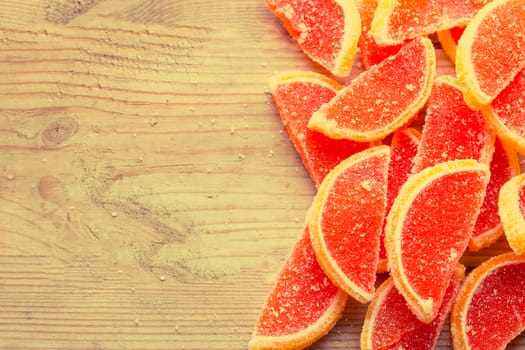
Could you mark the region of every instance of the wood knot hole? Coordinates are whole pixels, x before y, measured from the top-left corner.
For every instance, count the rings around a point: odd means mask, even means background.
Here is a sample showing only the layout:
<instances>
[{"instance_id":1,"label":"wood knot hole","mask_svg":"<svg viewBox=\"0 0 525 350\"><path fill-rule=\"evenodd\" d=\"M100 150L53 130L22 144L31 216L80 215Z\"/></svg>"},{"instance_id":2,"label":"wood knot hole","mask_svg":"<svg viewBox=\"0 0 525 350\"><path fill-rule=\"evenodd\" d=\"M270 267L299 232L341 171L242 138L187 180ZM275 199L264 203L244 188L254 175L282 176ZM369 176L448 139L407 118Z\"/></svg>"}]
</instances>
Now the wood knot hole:
<instances>
[{"instance_id":1,"label":"wood knot hole","mask_svg":"<svg viewBox=\"0 0 525 350\"><path fill-rule=\"evenodd\" d=\"M42 136L42 140L45 145L50 146L57 146L63 143L73 136L77 132L78 128L78 122L75 118L71 117L63 117L53 121L47 125L43 131Z\"/></svg>"}]
</instances>

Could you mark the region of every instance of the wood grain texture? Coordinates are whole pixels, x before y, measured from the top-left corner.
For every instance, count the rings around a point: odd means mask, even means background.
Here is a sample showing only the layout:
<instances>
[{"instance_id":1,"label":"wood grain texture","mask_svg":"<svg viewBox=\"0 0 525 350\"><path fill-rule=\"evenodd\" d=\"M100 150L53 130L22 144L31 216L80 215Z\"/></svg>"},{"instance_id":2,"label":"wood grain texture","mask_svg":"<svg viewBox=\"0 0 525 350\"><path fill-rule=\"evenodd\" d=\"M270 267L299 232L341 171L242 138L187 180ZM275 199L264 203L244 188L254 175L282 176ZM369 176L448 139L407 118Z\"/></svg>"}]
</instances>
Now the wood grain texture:
<instances>
[{"instance_id":1,"label":"wood grain texture","mask_svg":"<svg viewBox=\"0 0 525 350\"><path fill-rule=\"evenodd\" d=\"M303 56L260 0L228 1L107 0L101 1L0 0L0 294L0 349L245 349L257 315L277 273L302 228L306 212L315 191L282 126L267 90L267 80L273 73L287 69L322 70ZM357 349L365 307L351 302L335 329L311 349ZM494 247L466 260L470 265L508 248L503 241ZM442 51L438 51L440 74L453 72ZM449 349L449 333L446 329L437 348ZM517 340L515 348L525 348L524 340ZM357 63L349 80L361 71Z\"/></svg>"}]
</instances>

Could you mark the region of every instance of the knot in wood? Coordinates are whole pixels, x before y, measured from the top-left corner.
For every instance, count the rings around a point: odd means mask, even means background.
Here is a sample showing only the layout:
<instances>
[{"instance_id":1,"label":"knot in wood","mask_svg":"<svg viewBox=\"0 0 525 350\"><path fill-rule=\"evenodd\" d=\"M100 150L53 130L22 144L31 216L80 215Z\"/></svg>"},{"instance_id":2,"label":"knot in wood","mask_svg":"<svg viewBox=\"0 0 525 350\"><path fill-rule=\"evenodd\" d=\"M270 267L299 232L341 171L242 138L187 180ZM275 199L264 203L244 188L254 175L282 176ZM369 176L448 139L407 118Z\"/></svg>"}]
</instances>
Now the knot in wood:
<instances>
[{"instance_id":1,"label":"knot in wood","mask_svg":"<svg viewBox=\"0 0 525 350\"><path fill-rule=\"evenodd\" d=\"M73 136L77 132L78 128L78 122L75 118L71 117L63 117L53 121L46 126L42 133L42 140L45 145L50 146L57 146L63 143Z\"/></svg>"}]
</instances>

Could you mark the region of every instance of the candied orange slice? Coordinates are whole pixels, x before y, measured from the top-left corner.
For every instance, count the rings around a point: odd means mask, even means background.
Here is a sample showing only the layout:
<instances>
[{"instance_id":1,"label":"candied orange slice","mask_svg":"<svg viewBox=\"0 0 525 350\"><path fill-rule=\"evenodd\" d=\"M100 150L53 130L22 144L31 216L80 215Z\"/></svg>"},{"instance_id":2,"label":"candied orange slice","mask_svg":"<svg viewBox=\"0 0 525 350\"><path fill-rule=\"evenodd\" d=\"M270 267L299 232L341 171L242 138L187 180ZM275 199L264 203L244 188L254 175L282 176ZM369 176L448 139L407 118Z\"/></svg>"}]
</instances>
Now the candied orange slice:
<instances>
[{"instance_id":1,"label":"candied orange slice","mask_svg":"<svg viewBox=\"0 0 525 350\"><path fill-rule=\"evenodd\" d=\"M379 253L379 238L385 211L388 169L390 150L388 146L376 146L356 154L343 161L329 173L319 188L309 212L309 223L312 245L320 265L333 282L357 300L364 303L370 300L373 294Z\"/></svg>"},{"instance_id":2,"label":"candied orange slice","mask_svg":"<svg viewBox=\"0 0 525 350\"><path fill-rule=\"evenodd\" d=\"M361 55L362 62L365 69L368 69L372 66L381 62L386 58L396 54L403 45L381 46L377 45L370 32L371 25L374 14L378 4L379 0L362 0L357 2L358 9L361 17L361 35L358 43Z\"/></svg>"},{"instance_id":3,"label":"candied orange slice","mask_svg":"<svg viewBox=\"0 0 525 350\"><path fill-rule=\"evenodd\" d=\"M385 233L388 262L396 287L405 298L409 307L422 322L429 323L436 317L455 266L466 249L482 204L485 191L490 175L488 166L473 160L457 160L437 164L409 177L401 189L393 204L387 219Z\"/></svg>"},{"instance_id":4,"label":"candied orange slice","mask_svg":"<svg viewBox=\"0 0 525 350\"><path fill-rule=\"evenodd\" d=\"M307 128L308 121L313 113L324 103L332 99L341 87L337 82L318 73L308 72L290 71L292 72L284 72L274 76L270 79L270 90L281 118L290 138L313 182L318 187L328 172L343 160L356 153L369 147L369 143L363 143L347 140L333 140L318 132L312 131Z\"/></svg>"},{"instance_id":5,"label":"candied orange slice","mask_svg":"<svg viewBox=\"0 0 525 350\"><path fill-rule=\"evenodd\" d=\"M290 35L294 39L305 54L337 76L346 76L350 73L353 63L361 30L360 16L354 0L349 1L343 0L266 0L266 4L273 13L279 18Z\"/></svg>"},{"instance_id":6,"label":"candied orange slice","mask_svg":"<svg viewBox=\"0 0 525 350\"><path fill-rule=\"evenodd\" d=\"M446 290L444 298L438 312L438 316L429 324L421 323L407 306L405 299L395 288L392 277L388 278L377 290L367 310L361 334L361 349L373 350L398 349L434 349L441 331L450 312L453 302L465 273L465 267L458 264Z\"/></svg>"},{"instance_id":7,"label":"candied orange slice","mask_svg":"<svg viewBox=\"0 0 525 350\"><path fill-rule=\"evenodd\" d=\"M523 69L515 78L496 98L488 107L482 110L488 121L501 138L513 145L520 153L525 153L525 69Z\"/></svg>"},{"instance_id":8,"label":"candied orange slice","mask_svg":"<svg viewBox=\"0 0 525 350\"><path fill-rule=\"evenodd\" d=\"M415 174L427 167L446 161L460 159L474 159L485 164L489 164L494 148L494 136L481 112L472 110L468 107L463 98L462 90L455 79L449 76L441 76L435 81L427 109L427 113L417 154L414 160L414 166L412 170Z\"/></svg>"},{"instance_id":9,"label":"candied orange slice","mask_svg":"<svg viewBox=\"0 0 525 350\"><path fill-rule=\"evenodd\" d=\"M451 332L454 349L468 349L485 350L504 349L509 342L525 330L525 256L517 256L512 253L506 253L492 258L483 263L473 270L465 279L452 308L451 317Z\"/></svg>"},{"instance_id":10,"label":"candied orange slice","mask_svg":"<svg viewBox=\"0 0 525 350\"><path fill-rule=\"evenodd\" d=\"M381 0L377 8L372 24L371 32L376 41L381 45L390 45L400 43L407 39L410 39L440 31L461 25L467 24L488 0L469 0L453 1L431 0Z\"/></svg>"},{"instance_id":11,"label":"candied orange slice","mask_svg":"<svg viewBox=\"0 0 525 350\"><path fill-rule=\"evenodd\" d=\"M347 294L332 284L318 264L310 241L308 228L305 228L304 234L297 242L279 274L277 281L266 301L260 313L256 326L249 343L249 350L298 349L305 348L325 335L335 324L342 314L347 300Z\"/></svg>"},{"instance_id":12,"label":"candied orange slice","mask_svg":"<svg viewBox=\"0 0 525 350\"><path fill-rule=\"evenodd\" d=\"M401 187L407 179L411 172L413 165L413 160L416 154L421 135L416 129L410 128L397 130L393 135L391 143L390 160L388 172L387 197L387 205L385 213L388 213ZM388 272L386 250L384 244L384 230L383 228L380 239L380 245L379 260L377 272L381 273ZM386 224L386 214L383 226Z\"/></svg>"},{"instance_id":13,"label":"candied orange slice","mask_svg":"<svg viewBox=\"0 0 525 350\"><path fill-rule=\"evenodd\" d=\"M514 78L525 66L525 36L523 32L525 25L525 7L522 0L494 0L480 10L467 26L458 43L456 58L456 70L459 81L465 89L465 99L472 109L480 109L492 102L495 97L509 85Z\"/></svg>"},{"instance_id":14,"label":"candied orange slice","mask_svg":"<svg viewBox=\"0 0 525 350\"><path fill-rule=\"evenodd\" d=\"M514 177L505 183L500 190L498 202L499 210L499 214L507 240L512 250L519 255L525 253L525 173Z\"/></svg>"},{"instance_id":15,"label":"candied orange slice","mask_svg":"<svg viewBox=\"0 0 525 350\"><path fill-rule=\"evenodd\" d=\"M331 101L325 104L316 112L312 116L308 125L310 129L318 131L334 139L349 139L362 142L379 140L411 121L426 102L429 97L436 70L436 58L434 48L430 40L426 38L418 38L403 46L397 54L363 72L346 87L339 91Z\"/></svg>"},{"instance_id":16,"label":"candied orange slice","mask_svg":"<svg viewBox=\"0 0 525 350\"><path fill-rule=\"evenodd\" d=\"M502 235L503 231L499 213L498 212L498 199L501 187L514 176L520 173L520 166L518 157L516 151L509 145L496 138L495 147L490 166L490 171L491 175L489 183L487 186L485 198L473 231L469 244L470 251L477 251L491 245Z\"/></svg>"},{"instance_id":17,"label":"candied orange slice","mask_svg":"<svg viewBox=\"0 0 525 350\"><path fill-rule=\"evenodd\" d=\"M460 25L459 27L455 27L441 31L437 32L437 37L443 49L453 64L454 62L455 64L457 45L459 40L464 31L465 27Z\"/></svg>"}]
</instances>

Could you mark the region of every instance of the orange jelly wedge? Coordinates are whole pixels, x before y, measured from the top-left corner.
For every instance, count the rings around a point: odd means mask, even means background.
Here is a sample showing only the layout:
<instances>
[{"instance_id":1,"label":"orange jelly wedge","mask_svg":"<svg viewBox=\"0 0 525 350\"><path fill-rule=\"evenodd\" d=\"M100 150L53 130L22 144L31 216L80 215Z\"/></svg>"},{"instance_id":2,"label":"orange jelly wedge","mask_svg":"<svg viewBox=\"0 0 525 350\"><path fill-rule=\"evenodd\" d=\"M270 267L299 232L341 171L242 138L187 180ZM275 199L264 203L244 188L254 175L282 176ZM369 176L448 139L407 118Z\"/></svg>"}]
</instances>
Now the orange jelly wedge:
<instances>
[{"instance_id":1,"label":"orange jelly wedge","mask_svg":"<svg viewBox=\"0 0 525 350\"><path fill-rule=\"evenodd\" d=\"M456 55L456 72L459 80L465 90L465 99L471 108L480 109L492 102L500 92L504 90L521 70L525 68L525 7L522 0L494 0L480 10L467 26L458 43Z\"/></svg>"},{"instance_id":2,"label":"orange jelly wedge","mask_svg":"<svg viewBox=\"0 0 525 350\"><path fill-rule=\"evenodd\" d=\"M418 38L403 46L397 54L392 56L362 73L346 87L339 91L331 101L325 104L316 112L312 116L308 125L310 129L318 131L334 139L349 139L363 142L379 140L413 120L417 113L424 105L429 97L436 70L435 52L431 40L424 38Z\"/></svg>"},{"instance_id":3,"label":"orange jelly wedge","mask_svg":"<svg viewBox=\"0 0 525 350\"><path fill-rule=\"evenodd\" d=\"M416 129L410 128L397 130L393 135L391 143L391 157L388 172L387 197L387 206L385 212L387 215L401 187L407 179L411 172L413 165L413 160L416 154L421 135ZM380 240L381 240L377 273L383 273L388 271L386 251L384 244L384 225ZM386 214L384 223L386 225Z\"/></svg>"},{"instance_id":4,"label":"orange jelly wedge","mask_svg":"<svg viewBox=\"0 0 525 350\"><path fill-rule=\"evenodd\" d=\"M428 167L445 161L461 159L473 159L486 164L490 162L494 148L494 136L481 112L471 110L464 101L461 87L457 83L455 79L449 76L441 76L435 81L429 102L427 113L417 154L414 160L414 166L411 172L416 173Z\"/></svg>"},{"instance_id":5,"label":"orange jelly wedge","mask_svg":"<svg viewBox=\"0 0 525 350\"><path fill-rule=\"evenodd\" d=\"M356 154L342 162L329 173L319 188L309 212L309 226L311 234L312 245L320 265L333 282L357 300L364 303L370 300L374 292L374 286L379 255L380 234L385 213L388 169L390 148L386 146L377 146Z\"/></svg>"},{"instance_id":6,"label":"orange jelly wedge","mask_svg":"<svg viewBox=\"0 0 525 350\"><path fill-rule=\"evenodd\" d=\"M436 317L450 279L456 265L466 249L482 204L490 174L487 165L471 160L457 160L437 164L409 177L401 189L388 215L385 233L388 262L396 287L405 298L409 307L422 322L429 323Z\"/></svg>"},{"instance_id":7,"label":"orange jelly wedge","mask_svg":"<svg viewBox=\"0 0 525 350\"><path fill-rule=\"evenodd\" d=\"M512 253L507 253L492 258L483 263L473 270L466 278L458 294L451 313L451 330L454 349L477 350L486 350L505 349L512 339L525 330L525 256L517 256Z\"/></svg>"},{"instance_id":8,"label":"orange jelly wedge","mask_svg":"<svg viewBox=\"0 0 525 350\"><path fill-rule=\"evenodd\" d=\"M391 277L386 280L377 290L368 308L361 334L361 349L374 350L381 350L392 349L431 350L435 348L440 333L450 312L453 302L465 273L465 269L462 265L458 264L448 286L437 316L430 324L420 322L408 307L404 298L395 287Z\"/></svg>"},{"instance_id":9,"label":"orange jelly wedge","mask_svg":"<svg viewBox=\"0 0 525 350\"><path fill-rule=\"evenodd\" d=\"M496 137L495 147L490 166L490 171L491 175L489 183L487 186L485 198L482 206L471 238L469 244L469 251L477 251L493 244L503 233L502 225L498 211L498 200L501 188L510 179L520 173L520 166L518 157L514 149Z\"/></svg>"},{"instance_id":10,"label":"orange jelly wedge","mask_svg":"<svg viewBox=\"0 0 525 350\"><path fill-rule=\"evenodd\" d=\"M278 278L261 311L249 344L249 350L303 349L308 346L326 334L335 324L343 312L347 299L347 294L332 284L318 264L310 240L307 227L301 239L297 242L279 274Z\"/></svg>"},{"instance_id":11,"label":"orange jelly wedge","mask_svg":"<svg viewBox=\"0 0 525 350\"><path fill-rule=\"evenodd\" d=\"M267 6L281 21L288 32L307 56L337 76L346 76L350 73L353 63L361 30L361 23L359 14L354 0L266 0Z\"/></svg>"},{"instance_id":12,"label":"orange jelly wedge","mask_svg":"<svg viewBox=\"0 0 525 350\"><path fill-rule=\"evenodd\" d=\"M407 39L410 39L451 28L459 25L463 25L467 24L488 0L458 0L454 1L432 0L381 0L374 16L371 32L376 41L381 45L390 45L400 43Z\"/></svg>"}]
</instances>

